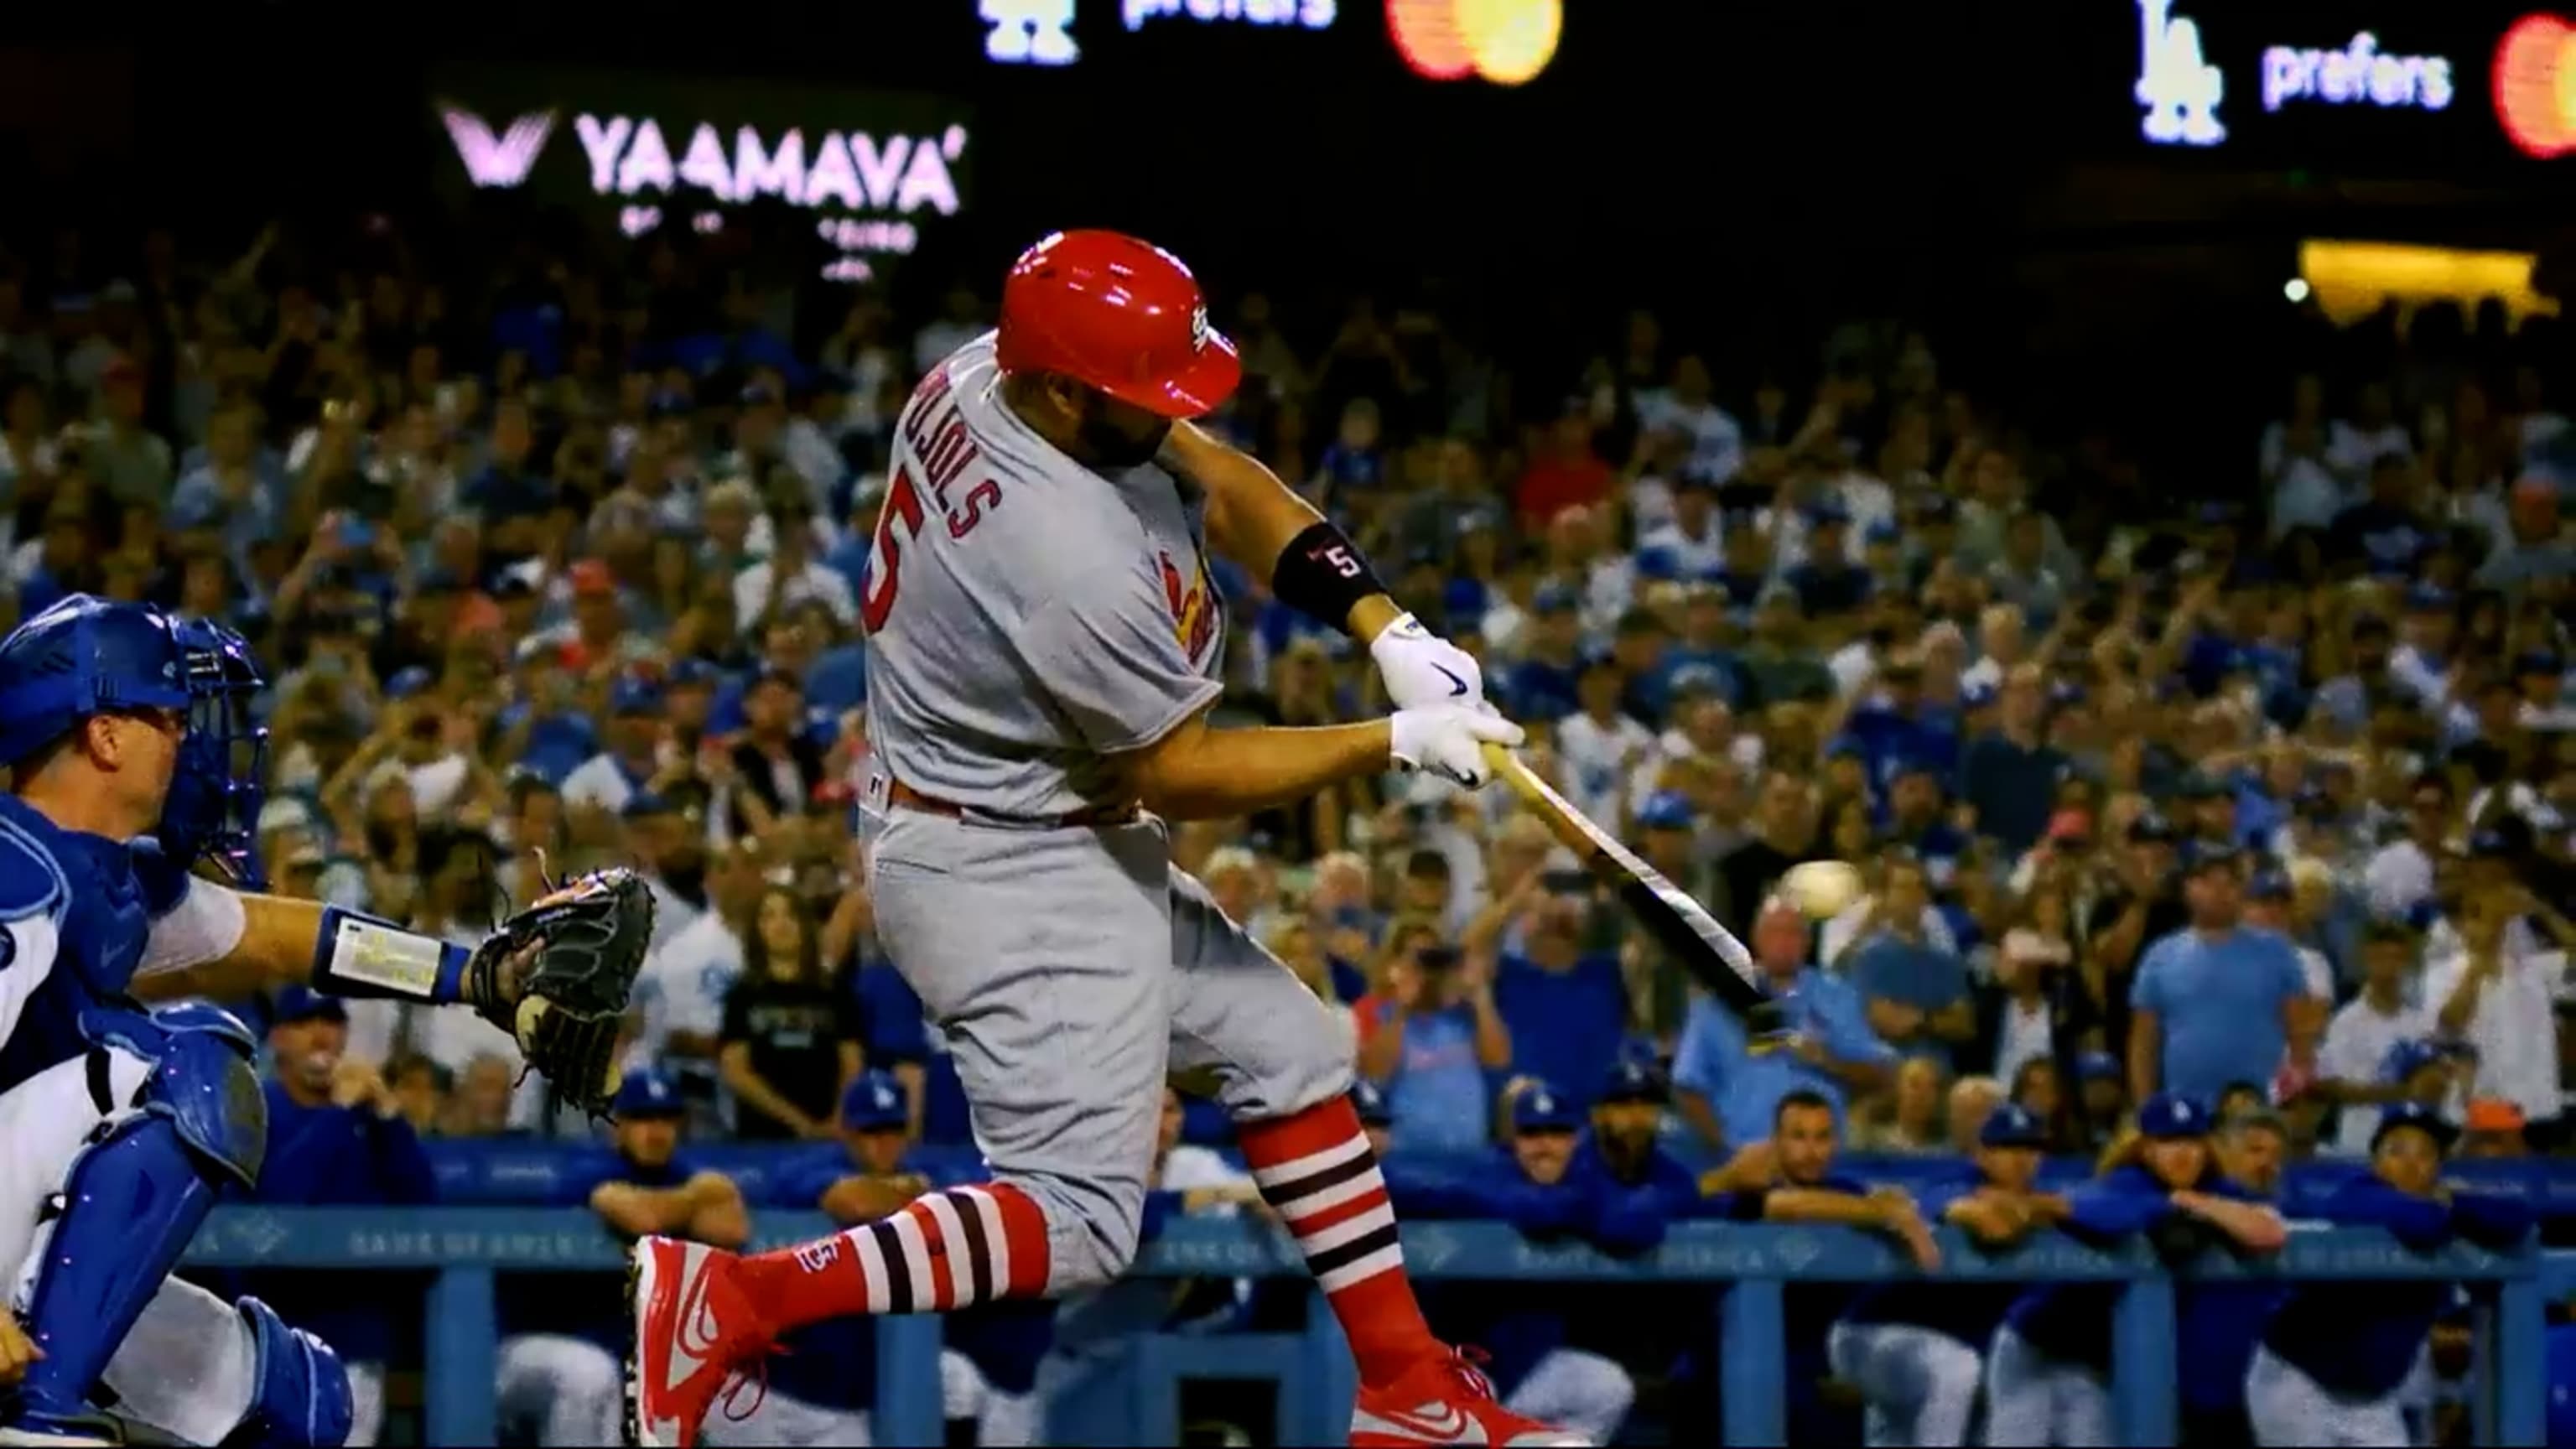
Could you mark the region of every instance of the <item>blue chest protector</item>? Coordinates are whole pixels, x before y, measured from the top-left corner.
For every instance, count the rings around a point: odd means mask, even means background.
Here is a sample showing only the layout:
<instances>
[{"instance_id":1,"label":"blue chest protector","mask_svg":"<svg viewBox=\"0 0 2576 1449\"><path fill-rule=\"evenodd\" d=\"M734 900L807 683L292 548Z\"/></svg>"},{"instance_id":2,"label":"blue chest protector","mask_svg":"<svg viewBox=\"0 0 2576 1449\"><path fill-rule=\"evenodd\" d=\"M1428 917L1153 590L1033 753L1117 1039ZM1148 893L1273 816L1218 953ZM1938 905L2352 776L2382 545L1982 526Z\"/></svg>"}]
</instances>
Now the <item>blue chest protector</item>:
<instances>
[{"instance_id":1,"label":"blue chest protector","mask_svg":"<svg viewBox=\"0 0 2576 1449\"><path fill-rule=\"evenodd\" d=\"M0 793L0 921L50 920L58 942L48 976L24 1003L16 1028L0 1046L0 1091L6 1091L39 1072L84 1053L91 1039L83 1023L103 1011L134 1009L123 999L143 954L149 927L149 907L128 846L101 837L62 830L14 797ZM44 969L46 963L5 960L0 969Z\"/></svg>"},{"instance_id":2,"label":"blue chest protector","mask_svg":"<svg viewBox=\"0 0 2576 1449\"><path fill-rule=\"evenodd\" d=\"M30 1330L46 1357L31 1367L0 1425L73 1433L96 1420L89 1398L106 1366L224 1188L255 1183L266 1148L266 1106L251 1061L257 1047L246 1028L221 1010L195 1004L148 1011L126 994L145 951L153 910L175 904L186 877L150 850L59 828L14 796L0 795L0 921L12 924L0 970L43 971L0 1051L0 1092L68 1062L90 1059L86 1106L114 1122L75 1157L63 1183L27 1305ZM320 1373L328 1348L282 1332L265 1309L246 1299L243 1309L264 1371L303 1383L279 1404L260 1386L264 1433L295 1434L339 1421L336 1362ZM142 1060L151 1070L129 1099L113 1100L111 1054ZM51 960L22 959L47 946Z\"/></svg>"}]
</instances>

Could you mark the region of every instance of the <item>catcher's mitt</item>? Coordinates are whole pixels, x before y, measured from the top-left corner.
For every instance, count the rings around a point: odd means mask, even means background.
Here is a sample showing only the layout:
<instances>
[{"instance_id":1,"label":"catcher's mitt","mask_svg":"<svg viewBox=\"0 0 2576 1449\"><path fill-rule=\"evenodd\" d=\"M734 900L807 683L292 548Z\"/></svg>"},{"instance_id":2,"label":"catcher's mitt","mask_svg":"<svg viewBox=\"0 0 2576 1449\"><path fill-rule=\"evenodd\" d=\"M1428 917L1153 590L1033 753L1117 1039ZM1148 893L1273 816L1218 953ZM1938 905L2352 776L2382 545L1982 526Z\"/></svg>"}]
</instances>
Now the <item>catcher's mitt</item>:
<instances>
[{"instance_id":1,"label":"catcher's mitt","mask_svg":"<svg viewBox=\"0 0 2576 1449\"><path fill-rule=\"evenodd\" d=\"M652 936L656 905L642 878L630 869L614 868L575 878L510 917L475 951L467 969L467 997L484 1017L513 1034L528 1065L543 1074L561 1101L604 1115L618 1085L614 1050L631 989Z\"/></svg>"}]
</instances>

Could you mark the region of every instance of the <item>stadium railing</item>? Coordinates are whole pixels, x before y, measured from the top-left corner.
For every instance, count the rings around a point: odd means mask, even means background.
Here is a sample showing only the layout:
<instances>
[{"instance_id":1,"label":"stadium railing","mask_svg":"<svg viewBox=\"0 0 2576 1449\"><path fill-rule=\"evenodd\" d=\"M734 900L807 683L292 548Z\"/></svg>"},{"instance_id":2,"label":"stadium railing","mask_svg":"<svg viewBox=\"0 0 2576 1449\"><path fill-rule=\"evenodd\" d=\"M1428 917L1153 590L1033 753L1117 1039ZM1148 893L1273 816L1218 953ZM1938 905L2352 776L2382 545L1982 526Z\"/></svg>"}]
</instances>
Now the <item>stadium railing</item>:
<instances>
[{"instance_id":1,"label":"stadium railing","mask_svg":"<svg viewBox=\"0 0 2576 1449\"><path fill-rule=\"evenodd\" d=\"M360 1209L223 1206L194 1243L188 1262L198 1267L430 1272L424 1329L426 1442L439 1445L494 1443L495 1278L506 1271L620 1271L625 1254L592 1213L576 1208L476 1207ZM1611 1259L1580 1245L1540 1245L1494 1223L1411 1223L1403 1234L1410 1271L1422 1279L1724 1284L1715 1296L1725 1442L1737 1445L1779 1444L1787 1431L1784 1296L1791 1285L1889 1280L1916 1272L1884 1243L1851 1230L1707 1223L1678 1225L1661 1248L1632 1259ZM2476 1292L2479 1379L2472 1403L2479 1444L2542 1444L2545 1409L2544 1297L2550 1286L2576 1282L2576 1268L2545 1262L2538 1250L2502 1255L2463 1245L2420 1256L2377 1232L2299 1231L2275 1261L2253 1266L2214 1254L2181 1271L2187 1277L2460 1281ZM2007 1254L1987 1256L1950 1234L1936 1280L2097 1280L2123 1285L2114 1319L2115 1411L2120 1443L2165 1446L2177 1442L2175 1279L2144 1247L2104 1254L2053 1236ZM1228 1354L1225 1340L1146 1335L1121 1364L1119 1440L1140 1445L1177 1442L1175 1379L1279 1377L1279 1443L1333 1443L1346 1436L1351 1380L1338 1329L1319 1305L1288 1358ZM1135 1274L1163 1278L1291 1278L1306 1272L1292 1245L1273 1228L1245 1221L1175 1221L1141 1253ZM892 1445L941 1444L937 1317L887 1319L877 1336L875 1442ZM820 1214L770 1214L760 1217L762 1246L792 1243L831 1230Z\"/></svg>"}]
</instances>

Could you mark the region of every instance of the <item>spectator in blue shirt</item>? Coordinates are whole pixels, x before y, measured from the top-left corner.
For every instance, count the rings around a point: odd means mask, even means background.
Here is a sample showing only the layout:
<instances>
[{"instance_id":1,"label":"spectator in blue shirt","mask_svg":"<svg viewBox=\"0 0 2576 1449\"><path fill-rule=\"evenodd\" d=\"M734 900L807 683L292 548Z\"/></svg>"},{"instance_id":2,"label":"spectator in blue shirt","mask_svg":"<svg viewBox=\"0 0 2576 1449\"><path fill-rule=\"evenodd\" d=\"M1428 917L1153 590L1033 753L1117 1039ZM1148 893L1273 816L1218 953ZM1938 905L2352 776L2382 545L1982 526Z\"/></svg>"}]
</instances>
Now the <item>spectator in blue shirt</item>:
<instances>
[{"instance_id":1,"label":"spectator in blue shirt","mask_svg":"<svg viewBox=\"0 0 2576 1449\"><path fill-rule=\"evenodd\" d=\"M1590 1085L1600 1081L1616 1060L1630 1014L1626 983L1616 954L1609 951L1586 951L1583 943L1592 908L1593 884L1588 874L1540 872L1468 927L1462 950L1493 961L1493 995L1511 1040L1513 1071L1554 1082L1585 1084L1571 1099L1579 1107L1586 1105ZM1518 950L1501 949L1512 933L1519 936Z\"/></svg>"},{"instance_id":2,"label":"spectator in blue shirt","mask_svg":"<svg viewBox=\"0 0 2576 1449\"><path fill-rule=\"evenodd\" d=\"M1751 948L1767 989L1780 1001L1785 1032L1776 1039L1752 1040L1743 1022L1712 998L1697 995L1692 1001L1675 1057L1674 1094L1685 1119L1712 1146L1740 1147L1769 1137L1778 1105L1794 1092L1809 1092L1831 1106L1839 1124L1849 1093L1879 1089L1890 1081L1898 1054L1870 1031L1862 998L1849 984L1808 964L1808 922L1793 906L1776 899L1766 902L1754 923Z\"/></svg>"},{"instance_id":3,"label":"spectator in blue shirt","mask_svg":"<svg viewBox=\"0 0 2576 1449\"><path fill-rule=\"evenodd\" d=\"M1870 595L1871 576L1853 563L1849 550L1850 515L1839 503L1828 501L1811 506L1806 512L1806 559L1785 574L1810 619L1824 619L1856 612Z\"/></svg>"},{"instance_id":4,"label":"spectator in blue shirt","mask_svg":"<svg viewBox=\"0 0 2576 1449\"><path fill-rule=\"evenodd\" d=\"M1862 997L1870 1030L1902 1054L1928 1056L1949 1068L1955 1050L1976 1038L1977 1010L1963 961L1929 937L1923 922L1932 897L1925 863L1900 853L1891 853L1882 863L1882 884L1872 900L1871 919L1861 931L1861 944L1843 961L1844 976Z\"/></svg>"},{"instance_id":5,"label":"spectator in blue shirt","mask_svg":"<svg viewBox=\"0 0 2576 1449\"><path fill-rule=\"evenodd\" d=\"M1360 1024L1358 1072L1384 1090L1394 1120L1393 1140L1400 1150L1465 1150L1490 1141L1488 1076L1511 1064L1514 1043L1496 1003L1490 959L1472 959L1437 941L1420 944L1389 963L1386 998Z\"/></svg>"},{"instance_id":6,"label":"spectator in blue shirt","mask_svg":"<svg viewBox=\"0 0 2576 1449\"><path fill-rule=\"evenodd\" d=\"M1972 811L1977 833L1995 838L2010 855L2017 857L2038 843L2056 807L2058 785L2071 767L2065 756L2044 740L2045 688L2041 670L2036 664L2021 664L2006 673L1997 692L1995 728L1967 745L1962 765L1961 796Z\"/></svg>"},{"instance_id":7,"label":"spectator in blue shirt","mask_svg":"<svg viewBox=\"0 0 2576 1449\"><path fill-rule=\"evenodd\" d=\"M1570 587L1548 583L1534 593L1522 656L1512 667L1503 694L1509 713L1521 720L1551 722L1575 713L1581 707L1577 685L1583 662L1579 595Z\"/></svg>"},{"instance_id":8,"label":"spectator in blue shirt","mask_svg":"<svg viewBox=\"0 0 2576 1449\"><path fill-rule=\"evenodd\" d=\"M2309 996L2303 965L2289 942L2274 933L2241 927L2242 889L2239 857L2229 852L2203 849L2189 863L2185 887L2191 925L2150 945L2132 981L2128 1065L2131 1090L2140 1101L2162 1090L2209 1103L2230 1083L2239 1080L2270 1082L2283 1065L2286 1048L2293 1066L2310 1071L2326 1004Z\"/></svg>"},{"instance_id":9,"label":"spectator in blue shirt","mask_svg":"<svg viewBox=\"0 0 2576 1449\"><path fill-rule=\"evenodd\" d=\"M432 1168L412 1127L400 1113L396 1098L374 1064L345 1058L349 1019L341 1001L297 985L280 992L270 1032L272 1074L266 1085L269 1125L267 1158L251 1198L263 1204L290 1206L406 1206L432 1203L438 1197ZM353 1300L340 1279L316 1271L282 1271L248 1275L244 1290L262 1298L292 1325L311 1331L338 1350L348 1370L353 1400L353 1438L372 1444L382 1427L384 1374L395 1344L391 1308L373 1299Z\"/></svg>"}]
</instances>

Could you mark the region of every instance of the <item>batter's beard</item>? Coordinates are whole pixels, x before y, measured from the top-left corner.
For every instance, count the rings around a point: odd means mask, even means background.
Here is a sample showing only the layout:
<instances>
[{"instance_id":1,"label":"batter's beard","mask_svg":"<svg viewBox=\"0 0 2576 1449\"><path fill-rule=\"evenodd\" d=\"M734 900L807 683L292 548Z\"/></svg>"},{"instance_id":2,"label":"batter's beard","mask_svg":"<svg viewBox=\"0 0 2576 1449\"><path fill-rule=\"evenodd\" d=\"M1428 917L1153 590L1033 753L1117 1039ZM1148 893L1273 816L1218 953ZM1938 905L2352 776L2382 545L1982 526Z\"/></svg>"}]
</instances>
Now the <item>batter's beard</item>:
<instances>
[{"instance_id":1,"label":"batter's beard","mask_svg":"<svg viewBox=\"0 0 2576 1449\"><path fill-rule=\"evenodd\" d=\"M1078 429L1077 441L1093 467L1102 472L1123 472L1153 461L1169 435L1171 424L1163 421L1148 437L1139 439L1115 428L1096 405L1087 409Z\"/></svg>"}]
</instances>

